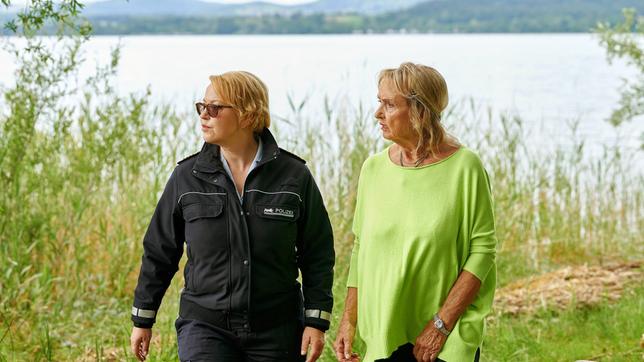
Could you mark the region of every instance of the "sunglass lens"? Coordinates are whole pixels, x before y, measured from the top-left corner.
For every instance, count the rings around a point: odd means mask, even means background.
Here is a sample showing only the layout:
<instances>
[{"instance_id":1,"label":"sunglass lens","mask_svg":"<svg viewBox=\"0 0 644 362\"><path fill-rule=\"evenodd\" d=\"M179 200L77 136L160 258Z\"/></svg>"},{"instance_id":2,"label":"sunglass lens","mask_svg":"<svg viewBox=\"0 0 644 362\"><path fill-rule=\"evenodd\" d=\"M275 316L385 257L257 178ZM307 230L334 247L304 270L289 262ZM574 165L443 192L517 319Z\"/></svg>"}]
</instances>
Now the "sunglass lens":
<instances>
[{"instance_id":1,"label":"sunglass lens","mask_svg":"<svg viewBox=\"0 0 644 362\"><path fill-rule=\"evenodd\" d=\"M195 104L197 113L200 115L205 111L203 110L207 110L208 115L213 118L217 116L221 106L212 104L207 104L199 102Z\"/></svg>"},{"instance_id":2,"label":"sunglass lens","mask_svg":"<svg viewBox=\"0 0 644 362\"><path fill-rule=\"evenodd\" d=\"M213 117L217 117L219 109L218 105L208 104L206 107L208 111L209 116L215 118Z\"/></svg>"},{"instance_id":3,"label":"sunglass lens","mask_svg":"<svg viewBox=\"0 0 644 362\"><path fill-rule=\"evenodd\" d=\"M197 113L200 115L203 113L204 108L204 104L202 103L197 103L195 104Z\"/></svg>"}]
</instances>

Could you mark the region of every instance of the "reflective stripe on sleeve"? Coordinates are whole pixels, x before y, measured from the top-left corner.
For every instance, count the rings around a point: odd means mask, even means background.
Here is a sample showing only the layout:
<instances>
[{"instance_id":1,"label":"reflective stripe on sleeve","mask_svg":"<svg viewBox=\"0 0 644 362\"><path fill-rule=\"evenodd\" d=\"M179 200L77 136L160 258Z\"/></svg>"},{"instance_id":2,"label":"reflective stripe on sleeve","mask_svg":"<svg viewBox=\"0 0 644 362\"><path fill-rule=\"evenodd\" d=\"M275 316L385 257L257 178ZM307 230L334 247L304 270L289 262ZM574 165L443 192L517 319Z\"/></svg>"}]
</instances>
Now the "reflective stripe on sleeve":
<instances>
[{"instance_id":1,"label":"reflective stripe on sleeve","mask_svg":"<svg viewBox=\"0 0 644 362\"><path fill-rule=\"evenodd\" d=\"M328 312L317 309L308 309L306 310L305 311L305 316L308 317L317 318L329 321L330 323L331 316L332 315Z\"/></svg>"},{"instance_id":2,"label":"reflective stripe on sleeve","mask_svg":"<svg viewBox=\"0 0 644 362\"><path fill-rule=\"evenodd\" d=\"M134 307L132 307L132 315L134 316L146 318L153 318L157 315L155 310L151 310L141 309Z\"/></svg>"}]
</instances>

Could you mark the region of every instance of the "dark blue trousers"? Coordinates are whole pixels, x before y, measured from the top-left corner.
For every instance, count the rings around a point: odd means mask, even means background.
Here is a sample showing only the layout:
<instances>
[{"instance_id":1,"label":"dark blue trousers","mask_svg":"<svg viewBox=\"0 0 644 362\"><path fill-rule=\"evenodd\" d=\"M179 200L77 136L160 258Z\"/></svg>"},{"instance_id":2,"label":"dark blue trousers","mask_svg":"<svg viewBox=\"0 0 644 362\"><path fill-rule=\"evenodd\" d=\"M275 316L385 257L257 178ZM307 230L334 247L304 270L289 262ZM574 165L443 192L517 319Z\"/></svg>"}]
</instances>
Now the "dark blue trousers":
<instances>
[{"instance_id":1,"label":"dark blue trousers","mask_svg":"<svg viewBox=\"0 0 644 362\"><path fill-rule=\"evenodd\" d=\"M222 362L300 362L306 360L300 355L301 341L304 326L301 321L295 318L264 330L251 331L242 323L236 324L233 319L229 324L231 328L222 328L202 321L179 318L175 322L178 340L178 351L180 362L191 362L213 361Z\"/></svg>"}]
</instances>

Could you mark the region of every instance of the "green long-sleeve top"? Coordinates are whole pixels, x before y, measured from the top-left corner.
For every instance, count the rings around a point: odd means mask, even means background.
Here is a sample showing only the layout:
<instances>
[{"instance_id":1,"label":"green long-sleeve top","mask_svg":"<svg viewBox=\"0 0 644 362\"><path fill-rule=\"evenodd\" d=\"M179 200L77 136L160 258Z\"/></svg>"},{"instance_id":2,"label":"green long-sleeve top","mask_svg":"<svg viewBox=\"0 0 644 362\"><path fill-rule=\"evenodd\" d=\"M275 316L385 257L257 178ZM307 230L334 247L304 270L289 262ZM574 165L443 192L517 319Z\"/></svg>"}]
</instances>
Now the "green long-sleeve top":
<instances>
[{"instance_id":1,"label":"green long-sleeve top","mask_svg":"<svg viewBox=\"0 0 644 362\"><path fill-rule=\"evenodd\" d=\"M363 361L387 358L400 346L415 340L442 305L462 270L467 270L483 282L479 293L457 322L438 356L448 362L473 362L476 349L481 346L484 330L484 319L491 309L496 282L495 248L496 242L492 198L488 176L478 156L472 150L462 147L457 151L439 162L416 168L398 166L390 160L387 149L367 159L361 169L353 228L355 236L347 286L358 288L358 332L368 347Z\"/></svg>"}]
</instances>

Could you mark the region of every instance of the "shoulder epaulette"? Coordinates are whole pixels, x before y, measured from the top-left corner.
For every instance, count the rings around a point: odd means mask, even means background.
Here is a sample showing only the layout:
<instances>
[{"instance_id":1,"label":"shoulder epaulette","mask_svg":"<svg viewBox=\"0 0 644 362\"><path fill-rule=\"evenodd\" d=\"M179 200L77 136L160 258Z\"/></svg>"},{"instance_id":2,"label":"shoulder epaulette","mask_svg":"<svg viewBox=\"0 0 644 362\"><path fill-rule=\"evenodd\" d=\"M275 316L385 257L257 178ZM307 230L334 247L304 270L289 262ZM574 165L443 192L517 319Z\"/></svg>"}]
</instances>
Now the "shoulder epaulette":
<instances>
[{"instance_id":1,"label":"shoulder epaulette","mask_svg":"<svg viewBox=\"0 0 644 362\"><path fill-rule=\"evenodd\" d=\"M198 155L201 151L200 151L198 152L197 152L177 162L177 164L180 164Z\"/></svg>"},{"instance_id":2,"label":"shoulder epaulette","mask_svg":"<svg viewBox=\"0 0 644 362\"><path fill-rule=\"evenodd\" d=\"M306 161L300 157L292 153L281 148L280 147L280 152L281 152L305 164L306 164Z\"/></svg>"}]
</instances>

